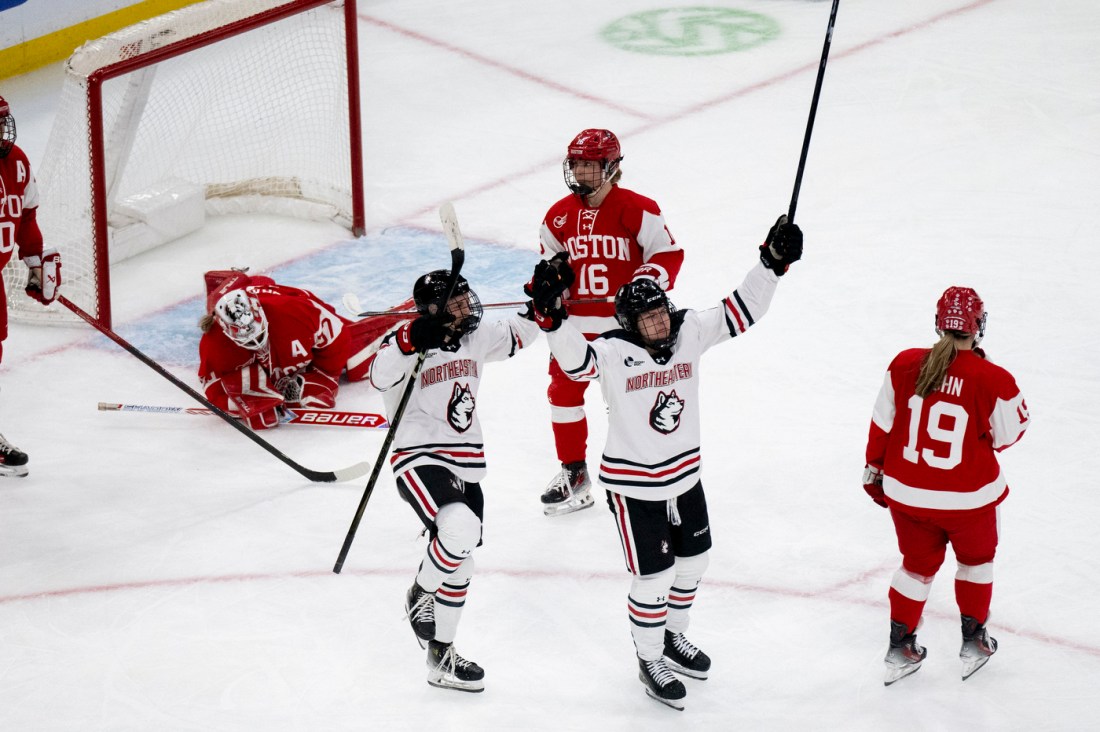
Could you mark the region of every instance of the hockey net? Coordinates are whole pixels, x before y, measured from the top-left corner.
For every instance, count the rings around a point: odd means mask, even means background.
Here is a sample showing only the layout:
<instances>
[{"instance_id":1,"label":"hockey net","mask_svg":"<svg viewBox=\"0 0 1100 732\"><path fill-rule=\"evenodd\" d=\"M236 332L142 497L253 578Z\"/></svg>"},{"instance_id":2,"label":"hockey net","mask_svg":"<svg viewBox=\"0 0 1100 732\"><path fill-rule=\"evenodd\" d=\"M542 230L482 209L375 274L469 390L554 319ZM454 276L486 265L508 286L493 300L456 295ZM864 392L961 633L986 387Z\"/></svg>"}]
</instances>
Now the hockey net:
<instances>
[{"instance_id":1,"label":"hockey net","mask_svg":"<svg viewBox=\"0 0 1100 732\"><path fill-rule=\"evenodd\" d=\"M62 254L62 293L106 327L111 327L110 265L200 229L208 216L229 213L259 213L338 221L357 235L363 232L363 213L355 0L207 0L129 27L83 45L68 59L60 103L43 159L35 171L40 191L39 221L47 247L57 248ZM58 303L46 308L24 295L27 268L15 259L3 271L11 316L18 321L71 322L74 317Z\"/></svg>"}]
</instances>

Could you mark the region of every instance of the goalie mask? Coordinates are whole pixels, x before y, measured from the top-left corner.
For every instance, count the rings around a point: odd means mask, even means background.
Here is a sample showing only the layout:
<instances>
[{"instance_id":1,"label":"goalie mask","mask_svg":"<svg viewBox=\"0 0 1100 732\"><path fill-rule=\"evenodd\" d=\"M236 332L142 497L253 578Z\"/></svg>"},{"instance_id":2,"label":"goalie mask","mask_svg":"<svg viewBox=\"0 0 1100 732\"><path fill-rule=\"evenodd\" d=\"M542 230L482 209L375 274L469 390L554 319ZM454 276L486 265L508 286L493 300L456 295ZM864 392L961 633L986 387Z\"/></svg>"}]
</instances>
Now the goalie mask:
<instances>
[{"instance_id":1,"label":"goalie mask","mask_svg":"<svg viewBox=\"0 0 1100 732\"><path fill-rule=\"evenodd\" d=\"M222 330L234 343L249 350L261 350L267 346L268 336L268 324L263 310L257 299L248 295L245 289L234 289L221 296L214 308L214 316Z\"/></svg>"},{"instance_id":2,"label":"goalie mask","mask_svg":"<svg viewBox=\"0 0 1100 732\"><path fill-rule=\"evenodd\" d=\"M649 279L639 279L624 284L618 291L615 298L615 310L616 318L622 328L628 332L638 335L646 347L652 351L670 353L676 342L681 319L674 316L677 310L657 283Z\"/></svg>"},{"instance_id":3,"label":"goalie mask","mask_svg":"<svg viewBox=\"0 0 1100 732\"><path fill-rule=\"evenodd\" d=\"M16 138L16 127L14 119L10 112L10 106L3 97L0 97L0 159L6 157L14 146Z\"/></svg>"},{"instance_id":4,"label":"goalie mask","mask_svg":"<svg viewBox=\"0 0 1100 732\"><path fill-rule=\"evenodd\" d=\"M945 291L937 303L935 324L937 334L941 336L946 332L951 332L975 336L974 346L978 345L984 336L987 316L983 302L974 289L966 287L952 286Z\"/></svg>"},{"instance_id":5,"label":"goalie mask","mask_svg":"<svg viewBox=\"0 0 1100 732\"><path fill-rule=\"evenodd\" d=\"M466 279L459 274L445 310L455 319L450 324L451 329L460 336L474 331L479 326L483 313L483 308L480 300L475 292L471 290ZM436 270L419 277L413 288L413 298L418 312L424 315L434 315L446 296L450 281L450 270Z\"/></svg>"},{"instance_id":6,"label":"goalie mask","mask_svg":"<svg viewBox=\"0 0 1100 732\"><path fill-rule=\"evenodd\" d=\"M580 196L590 196L619 171L619 164L623 157L618 139L611 131L604 129L586 129L577 135L567 148L567 155L563 162L563 171L566 184L571 191ZM596 180L583 176L584 180L578 180L577 171L579 161L591 161L599 164L600 174Z\"/></svg>"}]
</instances>

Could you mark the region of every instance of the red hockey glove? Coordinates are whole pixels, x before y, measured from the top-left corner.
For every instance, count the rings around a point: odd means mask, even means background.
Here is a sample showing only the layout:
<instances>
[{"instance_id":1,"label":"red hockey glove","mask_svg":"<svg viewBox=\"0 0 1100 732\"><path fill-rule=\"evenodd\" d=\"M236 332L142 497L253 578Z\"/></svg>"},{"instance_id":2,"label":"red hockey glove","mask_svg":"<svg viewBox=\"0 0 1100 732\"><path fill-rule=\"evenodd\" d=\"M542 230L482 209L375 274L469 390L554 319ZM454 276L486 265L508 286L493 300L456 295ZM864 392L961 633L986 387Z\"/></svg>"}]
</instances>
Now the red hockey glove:
<instances>
[{"instance_id":1,"label":"red hockey glove","mask_svg":"<svg viewBox=\"0 0 1100 732\"><path fill-rule=\"evenodd\" d=\"M786 215L781 215L769 231L765 243L760 246L760 258L765 267L769 268L778 276L783 276L787 271L792 263L800 259L803 251L803 236L799 227L795 224L788 224Z\"/></svg>"},{"instance_id":2,"label":"red hockey glove","mask_svg":"<svg viewBox=\"0 0 1100 732\"><path fill-rule=\"evenodd\" d=\"M568 317L567 311L561 303L561 299L557 298L556 305L544 309L537 307L532 300L526 303L526 310L519 315L534 322L545 332L552 332L558 329L563 321Z\"/></svg>"},{"instance_id":3,"label":"red hockey glove","mask_svg":"<svg viewBox=\"0 0 1100 732\"><path fill-rule=\"evenodd\" d=\"M28 279L25 291L27 295L44 305L49 305L56 299L61 282L61 258L56 249L50 249L43 252L41 256L33 255L22 259L29 269Z\"/></svg>"},{"instance_id":4,"label":"red hockey glove","mask_svg":"<svg viewBox=\"0 0 1100 732\"><path fill-rule=\"evenodd\" d=\"M298 376L301 381L300 399L297 406L308 408L334 409L339 386L338 380L319 370L312 370ZM290 405L290 399L286 403Z\"/></svg>"},{"instance_id":5,"label":"red hockey glove","mask_svg":"<svg viewBox=\"0 0 1100 732\"><path fill-rule=\"evenodd\" d=\"M868 464L865 468L863 476L863 488L875 503L885 508L887 504L884 491L882 484L883 480L882 470L875 466Z\"/></svg>"}]
</instances>

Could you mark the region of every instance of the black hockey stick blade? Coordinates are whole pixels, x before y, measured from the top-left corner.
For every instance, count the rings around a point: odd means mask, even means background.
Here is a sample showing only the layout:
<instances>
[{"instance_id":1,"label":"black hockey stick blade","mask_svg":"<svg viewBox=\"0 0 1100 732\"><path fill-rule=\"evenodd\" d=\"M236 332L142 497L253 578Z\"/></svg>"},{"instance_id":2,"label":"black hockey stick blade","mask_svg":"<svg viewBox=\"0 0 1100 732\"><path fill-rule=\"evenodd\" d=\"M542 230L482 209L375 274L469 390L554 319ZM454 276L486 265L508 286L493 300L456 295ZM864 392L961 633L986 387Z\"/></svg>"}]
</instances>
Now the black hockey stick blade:
<instances>
[{"instance_id":1,"label":"black hockey stick blade","mask_svg":"<svg viewBox=\"0 0 1100 732\"><path fill-rule=\"evenodd\" d=\"M58 296L58 301L67 308L139 360L187 394L272 455L312 482L335 482L351 480L366 474L372 467L369 463L360 463L335 471L320 471L306 468L287 456L202 395L180 380L155 361L110 329L102 325L81 308L63 296Z\"/></svg>"}]
</instances>

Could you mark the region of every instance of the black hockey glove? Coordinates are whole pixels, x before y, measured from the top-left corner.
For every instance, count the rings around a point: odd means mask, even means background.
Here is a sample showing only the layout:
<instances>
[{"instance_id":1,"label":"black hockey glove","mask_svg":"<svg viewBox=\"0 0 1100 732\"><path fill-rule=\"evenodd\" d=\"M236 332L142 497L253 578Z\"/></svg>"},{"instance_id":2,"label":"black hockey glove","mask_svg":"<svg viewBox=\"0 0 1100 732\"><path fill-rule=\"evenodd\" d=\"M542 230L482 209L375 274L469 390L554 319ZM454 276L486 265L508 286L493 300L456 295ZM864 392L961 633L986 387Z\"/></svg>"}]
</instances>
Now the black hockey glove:
<instances>
[{"instance_id":1,"label":"black hockey glove","mask_svg":"<svg viewBox=\"0 0 1100 732\"><path fill-rule=\"evenodd\" d=\"M769 268L779 276L783 276L787 271L792 263L797 261L801 258L803 250L803 237L800 228L795 224L788 224L786 215L781 215L769 231L765 243L760 246L760 258L765 267Z\"/></svg>"},{"instance_id":2,"label":"black hockey glove","mask_svg":"<svg viewBox=\"0 0 1100 732\"><path fill-rule=\"evenodd\" d=\"M448 337L453 335L453 331L447 325L455 318L447 312L434 316L422 315L411 321L405 323L396 331L396 338L397 344L402 353L409 355L443 347L447 342Z\"/></svg>"},{"instance_id":3,"label":"black hockey glove","mask_svg":"<svg viewBox=\"0 0 1100 732\"><path fill-rule=\"evenodd\" d=\"M554 305L545 309L537 307L533 301L528 301L524 312L520 313L521 316L536 323L544 332L552 332L558 329L563 321L569 316L559 297Z\"/></svg>"},{"instance_id":4,"label":"black hockey glove","mask_svg":"<svg viewBox=\"0 0 1100 732\"><path fill-rule=\"evenodd\" d=\"M561 252L548 260L541 260L536 264L532 278L524 287L524 293L533 300L536 306L543 309L553 309L556 300L562 297L575 281L575 274L570 266L567 253Z\"/></svg>"}]
</instances>

